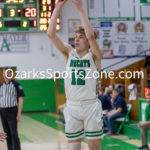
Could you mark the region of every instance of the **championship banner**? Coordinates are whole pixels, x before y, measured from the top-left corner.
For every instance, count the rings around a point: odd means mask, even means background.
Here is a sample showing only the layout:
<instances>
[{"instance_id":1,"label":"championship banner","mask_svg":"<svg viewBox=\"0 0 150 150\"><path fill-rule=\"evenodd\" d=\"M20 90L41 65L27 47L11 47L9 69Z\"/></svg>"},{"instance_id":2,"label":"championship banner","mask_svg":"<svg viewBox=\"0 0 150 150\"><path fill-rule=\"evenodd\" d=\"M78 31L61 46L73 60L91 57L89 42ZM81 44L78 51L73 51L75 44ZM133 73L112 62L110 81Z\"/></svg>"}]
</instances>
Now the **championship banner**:
<instances>
[{"instance_id":1,"label":"championship banner","mask_svg":"<svg viewBox=\"0 0 150 150\"><path fill-rule=\"evenodd\" d=\"M29 34L25 33L12 33L4 34L6 33L1 33L0 36L0 52L28 52L29 50Z\"/></svg>"},{"instance_id":2,"label":"championship banner","mask_svg":"<svg viewBox=\"0 0 150 150\"><path fill-rule=\"evenodd\" d=\"M150 54L149 52L150 50L150 30L149 25L150 27L150 22L145 21L141 22L129 21L116 21L110 22L94 20L90 20L93 28L98 32L98 37L97 41L99 45L99 46L103 51L103 58L123 57L134 57L132 56L142 57Z\"/></svg>"}]
</instances>

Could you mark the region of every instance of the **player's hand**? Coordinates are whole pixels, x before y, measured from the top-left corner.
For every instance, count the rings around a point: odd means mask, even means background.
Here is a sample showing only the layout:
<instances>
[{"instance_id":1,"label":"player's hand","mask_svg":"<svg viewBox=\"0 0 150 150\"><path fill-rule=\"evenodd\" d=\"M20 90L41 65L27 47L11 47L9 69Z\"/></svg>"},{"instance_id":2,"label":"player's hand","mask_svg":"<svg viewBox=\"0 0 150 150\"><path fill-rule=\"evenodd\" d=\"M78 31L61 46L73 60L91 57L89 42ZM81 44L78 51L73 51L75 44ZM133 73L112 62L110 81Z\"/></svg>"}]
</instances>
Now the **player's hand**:
<instances>
[{"instance_id":1,"label":"player's hand","mask_svg":"<svg viewBox=\"0 0 150 150\"><path fill-rule=\"evenodd\" d=\"M82 0L71 0L75 5L78 10L81 10L82 8Z\"/></svg>"},{"instance_id":2,"label":"player's hand","mask_svg":"<svg viewBox=\"0 0 150 150\"><path fill-rule=\"evenodd\" d=\"M68 0L57 0L56 7L62 7L67 1Z\"/></svg>"},{"instance_id":3,"label":"player's hand","mask_svg":"<svg viewBox=\"0 0 150 150\"><path fill-rule=\"evenodd\" d=\"M6 133L0 133L0 141L4 142L4 141L7 137Z\"/></svg>"}]
</instances>

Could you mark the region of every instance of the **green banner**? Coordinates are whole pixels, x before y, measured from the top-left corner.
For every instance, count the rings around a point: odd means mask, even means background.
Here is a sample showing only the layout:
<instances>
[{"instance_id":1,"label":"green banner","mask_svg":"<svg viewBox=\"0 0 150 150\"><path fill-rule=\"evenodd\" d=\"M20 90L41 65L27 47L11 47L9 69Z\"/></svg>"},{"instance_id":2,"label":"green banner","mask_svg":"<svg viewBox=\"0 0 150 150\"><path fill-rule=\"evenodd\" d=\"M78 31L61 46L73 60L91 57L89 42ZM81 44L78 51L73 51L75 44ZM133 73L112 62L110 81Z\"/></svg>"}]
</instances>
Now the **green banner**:
<instances>
[{"instance_id":1,"label":"green banner","mask_svg":"<svg viewBox=\"0 0 150 150\"><path fill-rule=\"evenodd\" d=\"M140 0L142 4L143 3L150 3L150 0Z\"/></svg>"}]
</instances>

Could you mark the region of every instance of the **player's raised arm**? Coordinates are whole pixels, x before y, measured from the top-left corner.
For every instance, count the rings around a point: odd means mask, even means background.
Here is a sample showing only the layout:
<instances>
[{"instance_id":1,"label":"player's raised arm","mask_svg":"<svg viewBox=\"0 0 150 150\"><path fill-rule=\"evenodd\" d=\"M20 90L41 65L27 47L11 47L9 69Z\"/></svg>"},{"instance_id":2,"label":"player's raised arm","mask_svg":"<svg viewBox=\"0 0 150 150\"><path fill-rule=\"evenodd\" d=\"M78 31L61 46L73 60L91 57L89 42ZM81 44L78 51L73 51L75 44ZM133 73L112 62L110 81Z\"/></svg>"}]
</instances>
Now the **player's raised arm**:
<instances>
[{"instance_id":1,"label":"player's raised arm","mask_svg":"<svg viewBox=\"0 0 150 150\"><path fill-rule=\"evenodd\" d=\"M94 30L93 30L86 14L83 8L82 4L82 0L72 0L72 1L75 5L78 11L79 11L83 26L85 30L85 33L90 45L92 51L93 57L95 60L100 62L101 61L101 57L102 57L101 51L96 41L95 34L94 35ZM100 68L99 66L98 68Z\"/></svg>"},{"instance_id":2,"label":"player's raised arm","mask_svg":"<svg viewBox=\"0 0 150 150\"><path fill-rule=\"evenodd\" d=\"M58 1L55 7L53 14L49 23L49 28L48 26L47 34L50 39L54 45L55 45L58 50L66 56L68 57L68 55L69 51L73 48L68 44L64 43L56 34L56 32L57 18L59 17L61 9L66 2L68 0L58 0Z\"/></svg>"}]
</instances>

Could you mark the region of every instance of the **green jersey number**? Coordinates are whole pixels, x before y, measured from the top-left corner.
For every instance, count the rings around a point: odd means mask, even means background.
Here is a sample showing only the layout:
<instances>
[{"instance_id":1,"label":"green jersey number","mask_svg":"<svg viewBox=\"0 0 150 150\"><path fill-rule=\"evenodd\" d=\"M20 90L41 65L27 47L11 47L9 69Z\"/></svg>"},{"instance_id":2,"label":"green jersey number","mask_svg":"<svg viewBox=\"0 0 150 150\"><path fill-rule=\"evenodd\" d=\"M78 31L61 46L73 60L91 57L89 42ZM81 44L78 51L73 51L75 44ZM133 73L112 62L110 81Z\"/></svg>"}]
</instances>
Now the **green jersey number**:
<instances>
[{"instance_id":1,"label":"green jersey number","mask_svg":"<svg viewBox=\"0 0 150 150\"><path fill-rule=\"evenodd\" d=\"M71 84L74 85L85 85L85 79L84 79L86 75L86 74L85 70L82 69L78 70L77 74L78 78L76 78L75 71L75 69L72 69L72 80Z\"/></svg>"}]
</instances>

